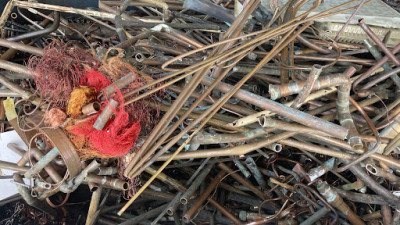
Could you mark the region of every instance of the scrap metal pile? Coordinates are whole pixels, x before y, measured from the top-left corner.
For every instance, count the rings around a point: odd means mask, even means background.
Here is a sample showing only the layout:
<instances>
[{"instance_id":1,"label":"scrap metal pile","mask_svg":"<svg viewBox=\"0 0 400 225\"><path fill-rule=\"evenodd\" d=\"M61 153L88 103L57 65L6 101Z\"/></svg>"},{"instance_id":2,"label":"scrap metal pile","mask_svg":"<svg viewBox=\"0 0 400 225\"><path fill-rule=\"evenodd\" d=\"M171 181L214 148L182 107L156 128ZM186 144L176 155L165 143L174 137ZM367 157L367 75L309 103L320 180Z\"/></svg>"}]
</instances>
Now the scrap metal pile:
<instances>
[{"instance_id":1,"label":"scrap metal pile","mask_svg":"<svg viewBox=\"0 0 400 225\"><path fill-rule=\"evenodd\" d=\"M400 151L400 58L396 55L400 50L400 14L380 0L325 1L317 0L145 0L99 1L89 9L74 1L34 1L10 0L4 7L0 19L1 36L0 43L0 114L2 132L14 130L26 145L26 149L11 142L2 148L2 155L14 152L22 157L17 163L0 161L0 169L16 171L12 177L0 176L16 184L20 194L0 201L2 212L0 224L282 224L373 224L400 225Z\"/></svg>"}]
</instances>

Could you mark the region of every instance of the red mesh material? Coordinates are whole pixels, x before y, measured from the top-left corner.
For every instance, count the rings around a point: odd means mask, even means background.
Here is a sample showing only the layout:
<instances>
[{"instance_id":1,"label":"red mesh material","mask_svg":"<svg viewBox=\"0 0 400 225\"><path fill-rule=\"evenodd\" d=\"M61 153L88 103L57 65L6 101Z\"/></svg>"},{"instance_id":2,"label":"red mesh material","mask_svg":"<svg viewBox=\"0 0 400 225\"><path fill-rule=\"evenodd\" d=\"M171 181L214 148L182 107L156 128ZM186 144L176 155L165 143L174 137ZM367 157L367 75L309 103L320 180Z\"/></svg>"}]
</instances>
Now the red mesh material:
<instances>
[{"instance_id":1,"label":"red mesh material","mask_svg":"<svg viewBox=\"0 0 400 225\"><path fill-rule=\"evenodd\" d=\"M102 131L93 128L94 123L100 114L95 115L73 127L70 132L79 137L85 137L89 145L91 145L102 154L108 155L113 157L117 156L121 156L127 153L132 147L141 129L139 121L129 122L129 116L126 112L123 106L124 102L121 92L117 89L115 100L119 102L120 107L114 109L115 116L110 119ZM105 76L105 75L95 70L89 70L91 71L86 71L81 81L81 85L87 85L85 86L95 87L98 91L111 84L111 82ZM108 100L102 101L102 109L108 104Z\"/></svg>"}]
</instances>

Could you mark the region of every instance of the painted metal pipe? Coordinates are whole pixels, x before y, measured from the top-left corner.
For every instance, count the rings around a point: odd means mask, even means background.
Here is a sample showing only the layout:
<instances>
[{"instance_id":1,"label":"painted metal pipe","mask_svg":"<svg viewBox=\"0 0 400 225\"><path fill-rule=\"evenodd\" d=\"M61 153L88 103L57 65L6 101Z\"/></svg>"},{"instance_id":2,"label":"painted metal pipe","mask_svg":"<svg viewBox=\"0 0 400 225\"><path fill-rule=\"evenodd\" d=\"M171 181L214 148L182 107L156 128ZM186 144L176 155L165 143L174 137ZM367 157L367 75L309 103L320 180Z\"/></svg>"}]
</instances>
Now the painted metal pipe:
<instances>
[{"instance_id":1,"label":"painted metal pipe","mask_svg":"<svg viewBox=\"0 0 400 225\"><path fill-rule=\"evenodd\" d=\"M60 153L57 148L54 148L51 150L38 161L30 170L25 173L25 178L32 178L37 174L44 168L60 154Z\"/></svg>"}]
</instances>

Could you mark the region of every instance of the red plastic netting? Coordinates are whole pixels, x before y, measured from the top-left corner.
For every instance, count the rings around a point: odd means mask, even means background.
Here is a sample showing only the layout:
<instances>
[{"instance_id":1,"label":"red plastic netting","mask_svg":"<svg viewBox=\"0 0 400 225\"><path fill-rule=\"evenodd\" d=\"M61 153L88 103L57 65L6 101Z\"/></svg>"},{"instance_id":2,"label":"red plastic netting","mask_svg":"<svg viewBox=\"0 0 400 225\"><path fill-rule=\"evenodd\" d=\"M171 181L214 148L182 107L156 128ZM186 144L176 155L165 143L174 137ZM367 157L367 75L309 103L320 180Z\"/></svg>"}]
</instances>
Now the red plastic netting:
<instances>
[{"instance_id":1,"label":"red plastic netting","mask_svg":"<svg viewBox=\"0 0 400 225\"><path fill-rule=\"evenodd\" d=\"M92 146L101 154L113 157L125 155L132 147L141 129L139 121L129 122L129 115L125 110L123 106L124 102L121 91L117 89L117 93L114 99L119 102L120 107L113 109L115 116L107 122L103 130L98 130L92 127L95 121L96 121L100 114L95 115L82 122L77 124L70 130L71 134L76 135L80 139L85 139L88 147ZM108 80L105 75L95 70L85 71L81 84L86 86L95 87L98 91L111 84L112 82ZM102 101L102 110L108 104L108 100Z\"/></svg>"},{"instance_id":2,"label":"red plastic netting","mask_svg":"<svg viewBox=\"0 0 400 225\"><path fill-rule=\"evenodd\" d=\"M89 69L98 68L99 62L89 53L85 50L71 45L67 43L63 43L61 40L55 39L42 50L44 54L42 57L34 56L29 59L28 64L28 68L34 75L34 79L37 87L36 90L42 98L60 107L64 108L68 100L73 89L79 86L81 77L83 76L83 71Z\"/></svg>"}]
</instances>

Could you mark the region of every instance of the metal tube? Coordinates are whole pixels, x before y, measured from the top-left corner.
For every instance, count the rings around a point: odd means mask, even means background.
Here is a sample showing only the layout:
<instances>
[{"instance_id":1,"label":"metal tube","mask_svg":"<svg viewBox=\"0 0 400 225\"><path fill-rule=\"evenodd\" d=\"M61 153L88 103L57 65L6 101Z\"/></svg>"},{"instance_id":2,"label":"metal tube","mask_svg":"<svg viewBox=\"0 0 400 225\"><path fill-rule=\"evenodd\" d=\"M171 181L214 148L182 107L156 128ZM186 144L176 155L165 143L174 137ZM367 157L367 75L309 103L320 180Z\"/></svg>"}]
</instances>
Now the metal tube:
<instances>
[{"instance_id":1,"label":"metal tube","mask_svg":"<svg viewBox=\"0 0 400 225\"><path fill-rule=\"evenodd\" d=\"M121 225L132 225L137 224L143 221L156 216L160 214L168 205L169 204L164 204L156 208L146 212L133 218L126 221L122 223L119 224Z\"/></svg>"},{"instance_id":2,"label":"metal tube","mask_svg":"<svg viewBox=\"0 0 400 225\"><path fill-rule=\"evenodd\" d=\"M262 141L254 142L250 144L240 145L233 147L217 149L200 150L187 152L183 152L177 155L174 159L175 160L183 159L198 158L216 157L221 156L234 156L243 155L255 150L263 147L269 144L271 144L292 136L296 134L296 132L282 132L284 133L277 134L263 139ZM155 161L163 161L167 160L172 154L163 154Z\"/></svg>"},{"instance_id":3,"label":"metal tube","mask_svg":"<svg viewBox=\"0 0 400 225\"><path fill-rule=\"evenodd\" d=\"M182 195L180 199L180 202L183 204L187 204L189 200L189 199L198 188L200 185L204 180L211 170L213 168L214 164L212 163L210 164L208 164L196 178L192 183L188 189Z\"/></svg>"},{"instance_id":4,"label":"metal tube","mask_svg":"<svg viewBox=\"0 0 400 225\"><path fill-rule=\"evenodd\" d=\"M383 58L381 54L371 43L368 39L365 39L364 41L364 45L366 46L368 50L373 56L377 61L379 61ZM400 87L400 79L397 74L393 74L390 78L391 78L397 87L398 90ZM387 63L385 63L381 66L384 68L385 72L389 72L392 71L392 67Z\"/></svg>"},{"instance_id":5,"label":"metal tube","mask_svg":"<svg viewBox=\"0 0 400 225\"><path fill-rule=\"evenodd\" d=\"M103 188L107 188L115 190L124 191L128 190L129 186L130 185L126 182L122 180L116 178L112 178L108 176L100 176L92 174L89 174L84 178L83 183L87 183L91 182L96 183L103 186Z\"/></svg>"},{"instance_id":6,"label":"metal tube","mask_svg":"<svg viewBox=\"0 0 400 225\"><path fill-rule=\"evenodd\" d=\"M0 169L12 170L14 171L21 172L25 173L26 172L30 169L32 168L25 166L20 166L14 163L4 161L0 161Z\"/></svg>"},{"instance_id":7,"label":"metal tube","mask_svg":"<svg viewBox=\"0 0 400 225\"><path fill-rule=\"evenodd\" d=\"M60 153L57 148L54 148L51 150L38 161L31 169L24 174L25 178L31 178L37 174L44 168L53 160L57 157Z\"/></svg>"},{"instance_id":8,"label":"metal tube","mask_svg":"<svg viewBox=\"0 0 400 225\"><path fill-rule=\"evenodd\" d=\"M385 45L376 35L364 22L364 19L360 19L359 22L360 27L365 31L365 32L378 46L396 65L400 65L400 62L397 58Z\"/></svg>"},{"instance_id":9,"label":"metal tube","mask_svg":"<svg viewBox=\"0 0 400 225\"><path fill-rule=\"evenodd\" d=\"M13 97L15 98L22 97L21 95L11 90L7 89L0 89L0 97Z\"/></svg>"},{"instance_id":10,"label":"metal tube","mask_svg":"<svg viewBox=\"0 0 400 225\"><path fill-rule=\"evenodd\" d=\"M164 173L163 174L162 172L157 175L157 179L158 179L164 183L169 185L179 191L183 192L187 190L187 188L178 181L177 180L172 178L168 176ZM156 172L156 170L150 166L146 168L145 171L151 175L154 175Z\"/></svg>"},{"instance_id":11,"label":"metal tube","mask_svg":"<svg viewBox=\"0 0 400 225\"><path fill-rule=\"evenodd\" d=\"M183 7L189 9L205 14L218 19L222 21L227 22L232 24L234 22L235 18L232 11L221 6L205 0L185 0Z\"/></svg>"},{"instance_id":12,"label":"metal tube","mask_svg":"<svg viewBox=\"0 0 400 225\"><path fill-rule=\"evenodd\" d=\"M349 200L353 202L358 202L367 204L371 204L384 205L388 204L388 203L385 199L378 195L363 194L355 192L349 191L344 190L339 188L334 188L334 189L341 197Z\"/></svg>"},{"instance_id":13,"label":"metal tube","mask_svg":"<svg viewBox=\"0 0 400 225\"><path fill-rule=\"evenodd\" d=\"M39 48L33 47L29 45L25 45L25 44L13 41L11 41L4 39L0 39L0 46L6 47L8 48L17 50L29 53L40 56L43 56L43 50Z\"/></svg>"},{"instance_id":14,"label":"metal tube","mask_svg":"<svg viewBox=\"0 0 400 225\"><path fill-rule=\"evenodd\" d=\"M321 46L319 46L316 44L315 44L307 38L300 34L295 38L299 41L299 42L306 46L323 54L328 54L332 53L332 51L328 49Z\"/></svg>"},{"instance_id":15,"label":"metal tube","mask_svg":"<svg viewBox=\"0 0 400 225\"><path fill-rule=\"evenodd\" d=\"M49 34L54 31L59 27L60 21L60 14L58 11L54 11L54 20L52 25L44 29L31 32L8 38L6 39L9 41L20 41L25 39L37 37L42 36Z\"/></svg>"},{"instance_id":16,"label":"metal tube","mask_svg":"<svg viewBox=\"0 0 400 225\"><path fill-rule=\"evenodd\" d=\"M362 90L364 90L370 88L380 82L388 78L389 77L393 77L391 76L395 75L400 72L400 67L398 67L388 72L384 73L380 75L372 81L371 81L363 86L361 89Z\"/></svg>"},{"instance_id":17,"label":"metal tube","mask_svg":"<svg viewBox=\"0 0 400 225\"><path fill-rule=\"evenodd\" d=\"M211 144L230 143L241 142L249 140L266 134L272 131L274 129L262 128L258 128L248 132L235 134L228 134L212 133L214 134L206 133L202 132L197 134L192 138L191 143L192 144L197 144L204 145Z\"/></svg>"},{"instance_id":18,"label":"metal tube","mask_svg":"<svg viewBox=\"0 0 400 225\"><path fill-rule=\"evenodd\" d=\"M28 76L32 76L32 74L28 69L27 67L19 64L10 62L5 60L1 60L0 58L0 68L3 69L18 73L23 74Z\"/></svg>"},{"instance_id":19,"label":"metal tube","mask_svg":"<svg viewBox=\"0 0 400 225\"><path fill-rule=\"evenodd\" d=\"M54 209L50 208L47 204L36 199L31 196L31 191L26 187L21 185L17 185L17 187L18 191L27 204L41 211L46 213L52 217L55 218L57 214L57 213ZM22 184L24 184L24 182L21 175L16 173L14 173L13 177L15 182Z\"/></svg>"},{"instance_id":20,"label":"metal tube","mask_svg":"<svg viewBox=\"0 0 400 225\"><path fill-rule=\"evenodd\" d=\"M328 209L329 208L323 207L314 213L304 221L299 225L309 225L313 224L318 221L327 214L330 210Z\"/></svg>"},{"instance_id":21,"label":"metal tube","mask_svg":"<svg viewBox=\"0 0 400 225\"><path fill-rule=\"evenodd\" d=\"M235 179L240 183L248 188L255 194L262 199L265 199L264 194L259 189L254 186L248 181L235 172L225 164L223 163L219 163L218 166L221 169L227 173L228 173Z\"/></svg>"},{"instance_id":22,"label":"metal tube","mask_svg":"<svg viewBox=\"0 0 400 225\"><path fill-rule=\"evenodd\" d=\"M108 121L114 113L113 109L114 110L115 110L119 103L113 99L111 99L107 105L103 110L95 122L93 126L93 128L97 129L98 130L102 130Z\"/></svg>"},{"instance_id":23,"label":"metal tube","mask_svg":"<svg viewBox=\"0 0 400 225\"><path fill-rule=\"evenodd\" d=\"M253 175L257 182L261 187L263 190L266 186L266 183L263 177L263 176L257 166L256 163L253 158L249 157L247 157L245 162L246 164L246 165Z\"/></svg>"},{"instance_id":24,"label":"metal tube","mask_svg":"<svg viewBox=\"0 0 400 225\"><path fill-rule=\"evenodd\" d=\"M226 172L222 170L216 175L216 178L209 184L207 188L203 193L196 201L186 213L184 216L185 221L188 222L190 221L192 217L199 208L201 205L209 196L214 189L219 183L222 179Z\"/></svg>"},{"instance_id":25,"label":"metal tube","mask_svg":"<svg viewBox=\"0 0 400 225\"><path fill-rule=\"evenodd\" d=\"M99 112L101 108L101 106L99 102L95 102L88 104L82 107L82 114L87 115L89 115Z\"/></svg>"},{"instance_id":26,"label":"metal tube","mask_svg":"<svg viewBox=\"0 0 400 225\"><path fill-rule=\"evenodd\" d=\"M242 173L243 174L245 178L249 178L251 175L251 174L241 162L236 156L231 156L232 160Z\"/></svg>"},{"instance_id":27,"label":"metal tube","mask_svg":"<svg viewBox=\"0 0 400 225\"><path fill-rule=\"evenodd\" d=\"M307 82L308 81L291 81L291 82L284 84L276 85L270 84L269 87L269 94L271 95L271 99L274 100L291 95L300 93L303 89ZM327 88L329 87L333 87L349 83L349 77L342 74L332 74L330 75L322 76L318 78L311 90L314 91Z\"/></svg>"},{"instance_id":28,"label":"metal tube","mask_svg":"<svg viewBox=\"0 0 400 225\"><path fill-rule=\"evenodd\" d=\"M356 149L363 149L363 144L358 132L351 115L349 108L350 104L349 100L351 88L351 82L349 78L352 75L357 71L354 67L350 67L343 73L343 80L347 81L338 86L338 94L336 103L337 107L337 112L340 124L348 129L349 133L347 139L350 146Z\"/></svg>"},{"instance_id":29,"label":"metal tube","mask_svg":"<svg viewBox=\"0 0 400 225\"><path fill-rule=\"evenodd\" d=\"M97 170L96 174L101 176L104 175L113 175L117 174L118 170L118 168L116 167L99 167Z\"/></svg>"},{"instance_id":30,"label":"metal tube","mask_svg":"<svg viewBox=\"0 0 400 225\"><path fill-rule=\"evenodd\" d=\"M233 96L253 105L257 106L265 110L269 110L277 114L307 126L321 130L325 132L341 139L346 139L349 130L343 127L326 121L319 118L281 104L277 102L271 100L247 91L239 89ZM223 92L228 92L233 89L234 86L221 82L214 88ZM202 80L205 85L212 85L213 79L206 77Z\"/></svg>"},{"instance_id":31,"label":"metal tube","mask_svg":"<svg viewBox=\"0 0 400 225\"><path fill-rule=\"evenodd\" d=\"M102 191L102 187L100 186L99 186L96 191L93 192L92 195L89 208L88 213L85 224L87 225L91 224L92 221L99 205L100 200Z\"/></svg>"},{"instance_id":32,"label":"metal tube","mask_svg":"<svg viewBox=\"0 0 400 225\"><path fill-rule=\"evenodd\" d=\"M327 182L323 181L324 182L320 182L317 186L317 189L326 200L333 206L343 213L346 217L352 224L359 225L365 225L365 223L358 217L335 191L329 186Z\"/></svg>"},{"instance_id":33,"label":"metal tube","mask_svg":"<svg viewBox=\"0 0 400 225\"><path fill-rule=\"evenodd\" d=\"M309 74L305 84L300 93L293 101L292 105L290 106L293 108L299 108L304 102L311 92L313 87L315 83L322 71L322 66L317 64L314 64L310 73Z\"/></svg>"},{"instance_id":34,"label":"metal tube","mask_svg":"<svg viewBox=\"0 0 400 225\"><path fill-rule=\"evenodd\" d=\"M332 170L335 165L336 158L332 158L324 162L324 164L313 169L308 172L306 176L309 178L309 182L311 182L315 180L323 175L329 171Z\"/></svg>"},{"instance_id":35,"label":"metal tube","mask_svg":"<svg viewBox=\"0 0 400 225\"><path fill-rule=\"evenodd\" d=\"M122 77L116 81L112 84L104 88L101 92L102 95L103 93L103 100L105 100L105 97L110 98L113 93L115 93L116 89L115 88L121 89L127 86L137 79L136 75L130 72L126 75Z\"/></svg>"},{"instance_id":36,"label":"metal tube","mask_svg":"<svg viewBox=\"0 0 400 225\"><path fill-rule=\"evenodd\" d=\"M72 192L73 191L85 180L89 177L89 173L94 171L100 167L101 165L101 163L99 161L95 160L93 160L87 167L82 170L80 174L79 174L74 178L69 180L68 184L64 185L61 186L61 190L66 193ZM89 180L88 182L95 182L90 180ZM96 182L94 183L98 183L98 184L100 183Z\"/></svg>"}]
</instances>

